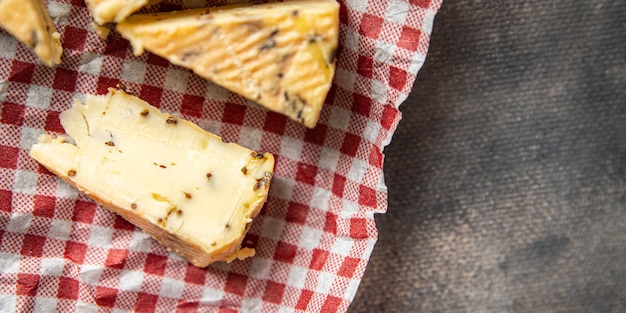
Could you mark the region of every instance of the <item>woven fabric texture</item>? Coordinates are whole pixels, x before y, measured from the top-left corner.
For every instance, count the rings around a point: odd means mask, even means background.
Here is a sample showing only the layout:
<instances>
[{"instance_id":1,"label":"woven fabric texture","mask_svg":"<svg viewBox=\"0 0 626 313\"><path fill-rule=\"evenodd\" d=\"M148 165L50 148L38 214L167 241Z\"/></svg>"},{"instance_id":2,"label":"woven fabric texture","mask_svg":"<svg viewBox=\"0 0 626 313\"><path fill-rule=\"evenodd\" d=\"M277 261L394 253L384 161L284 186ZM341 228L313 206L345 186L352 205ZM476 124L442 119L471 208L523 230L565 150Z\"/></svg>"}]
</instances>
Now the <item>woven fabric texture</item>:
<instances>
[{"instance_id":1,"label":"woven fabric texture","mask_svg":"<svg viewBox=\"0 0 626 313\"><path fill-rule=\"evenodd\" d=\"M197 311L207 312L346 311L355 295L377 237L373 214L386 212L388 192L382 183L383 147L388 144L399 120L398 106L406 99L426 55L432 23L441 1L340 1L340 47L335 80L316 128L309 130L279 114L270 112L150 53L134 57L128 42L115 34L102 41L91 28L87 8L81 0L45 1L61 34L65 51L60 65L52 69L39 64L32 53L4 32L0 34L0 311L96 311L100 310L148 312ZM253 224L245 241L246 245L257 249L255 257L229 264L219 263L204 269L197 268L168 251L126 221L98 206L38 165L27 153L41 133L63 134L58 114L71 106L74 98L83 98L87 94L102 94L120 82L134 94L163 110L190 120L232 142L260 151L269 151L276 156L275 175L267 204ZM164 1L147 11L168 11L205 1Z\"/></svg>"},{"instance_id":2,"label":"woven fabric texture","mask_svg":"<svg viewBox=\"0 0 626 313\"><path fill-rule=\"evenodd\" d=\"M479 1L460 0L444 2L435 20L428 57L408 101L400 107L403 117L390 145L385 151L384 173L389 190L389 208L386 214L376 216L380 237L350 312L622 312L626 309L626 82L626 1Z\"/></svg>"}]
</instances>

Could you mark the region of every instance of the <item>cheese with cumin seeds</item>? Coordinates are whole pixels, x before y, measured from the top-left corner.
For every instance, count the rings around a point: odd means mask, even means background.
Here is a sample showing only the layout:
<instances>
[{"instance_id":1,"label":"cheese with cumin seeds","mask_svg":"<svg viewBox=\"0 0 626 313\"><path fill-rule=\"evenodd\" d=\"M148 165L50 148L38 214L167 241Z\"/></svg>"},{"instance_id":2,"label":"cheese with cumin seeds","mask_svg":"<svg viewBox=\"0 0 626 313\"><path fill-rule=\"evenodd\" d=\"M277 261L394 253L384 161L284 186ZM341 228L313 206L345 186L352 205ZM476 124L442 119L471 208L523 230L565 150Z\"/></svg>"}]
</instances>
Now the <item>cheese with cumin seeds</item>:
<instances>
[{"instance_id":1,"label":"cheese with cumin seeds","mask_svg":"<svg viewBox=\"0 0 626 313\"><path fill-rule=\"evenodd\" d=\"M198 75L272 110L312 128L316 125L334 76L339 33L339 5L335 0L307 1L239 5L202 9L194 9L153 14L134 15L117 25L116 30L132 43L135 55L140 55L146 50L162 57L177 65L191 69Z\"/></svg>"},{"instance_id":2,"label":"cheese with cumin seeds","mask_svg":"<svg viewBox=\"0 0 626 313\"><path fill-rule=\"evenodd\" d=\"M43 0L0 0L0 27L4 29L10 34L21 42L32 51L33 51L40 61L46 65L51 67L60 64L63 50L60 40L61 37L54 24Z\"/></svg>"},{"instance_id":3,"label":"cheese with cumin seeds","mask_svg":"<svg viewBox=\"0 0 626 313\"><path fill-rule=\"evenodd\" d=\"M31 156L49 170L96 201L100 205L120 215L149 234L166 247L182 256L198 267L204 267L216 261L227 261L252 255L249 248L240 249L246 232L266 201L273 174L274 160L272 154L256 152L234 143L225 143L218 137L185 120L160 111L142 100L121 90L110 89L107 95L87 95L85 105L79 102L59 115L61 123L73 142L63 136L42 135L30 152Z\"/></svg>"}]
</instances>

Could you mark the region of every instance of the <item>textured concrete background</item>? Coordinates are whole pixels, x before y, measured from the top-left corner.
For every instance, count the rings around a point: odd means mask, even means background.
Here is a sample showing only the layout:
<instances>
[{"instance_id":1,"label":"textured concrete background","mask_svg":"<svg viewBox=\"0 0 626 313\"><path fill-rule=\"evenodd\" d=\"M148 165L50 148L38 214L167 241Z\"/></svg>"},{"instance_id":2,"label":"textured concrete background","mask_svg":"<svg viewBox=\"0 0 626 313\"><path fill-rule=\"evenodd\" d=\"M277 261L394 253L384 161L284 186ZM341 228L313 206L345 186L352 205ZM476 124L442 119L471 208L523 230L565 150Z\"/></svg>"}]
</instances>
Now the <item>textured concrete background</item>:
<instances>
[{"instance_id":1,"label":"textured concrete background","mask_svg":"<svg viewBox=\"0 0 626 313\"><path fill-rule=\"evenodd\" d=\"M376 217L381 234L350 312L626 312L626 1L487 1L446 0L436 18L429 55L409 100L401 107L403 118L391 144L386 150L385 171L389 194L388 213Z\"/></svg>"}]
</instances>

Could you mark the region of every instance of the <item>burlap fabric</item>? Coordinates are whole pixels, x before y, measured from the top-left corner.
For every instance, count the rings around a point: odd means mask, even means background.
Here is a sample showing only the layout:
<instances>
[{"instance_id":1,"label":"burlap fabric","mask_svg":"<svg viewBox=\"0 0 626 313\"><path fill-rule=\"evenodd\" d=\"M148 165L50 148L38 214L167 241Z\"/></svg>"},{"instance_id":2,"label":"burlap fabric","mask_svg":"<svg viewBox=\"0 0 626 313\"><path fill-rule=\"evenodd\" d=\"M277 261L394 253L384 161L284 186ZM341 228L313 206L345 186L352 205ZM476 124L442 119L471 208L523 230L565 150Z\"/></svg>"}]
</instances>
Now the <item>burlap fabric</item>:
<instances>
[{"instance_id":1,"label":"burlap fabric","mask_svg":"<svg viewBox=\"0 0 626 313\"><path fill-rule=\"evenodd\" d=\"M403 116L391 144L385 151L384 173L389 190L388 213L376 217L380 237L350 312L626 312L626 97L626 1L445 1L435 20L428 57L418 76L412 96L401 108Z\"/></svg>"}]
</instances>

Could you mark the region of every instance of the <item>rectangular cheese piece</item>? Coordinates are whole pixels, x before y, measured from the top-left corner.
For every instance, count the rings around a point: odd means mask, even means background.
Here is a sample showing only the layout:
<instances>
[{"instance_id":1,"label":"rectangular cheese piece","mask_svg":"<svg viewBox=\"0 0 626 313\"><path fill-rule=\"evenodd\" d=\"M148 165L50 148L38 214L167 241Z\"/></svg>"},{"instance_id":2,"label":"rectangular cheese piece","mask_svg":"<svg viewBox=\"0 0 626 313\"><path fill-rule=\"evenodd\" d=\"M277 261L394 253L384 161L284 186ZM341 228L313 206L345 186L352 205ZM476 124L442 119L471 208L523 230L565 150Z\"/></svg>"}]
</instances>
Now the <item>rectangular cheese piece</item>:
<instances>
[{"instance_id":1,"label":"rectangular cheese piece","mask_svg":"<svg viewBox=\"0 0 626 313\"><path fill-rule=\"evenodd\" d=\"M36 54L40 61L48 66L52 66L60 64L63 51L60 40L60 36L50 16L46 6L43 0L0 0L0 27L4 29Z\"/></svg>"},{"instance_id":2,"label":"rectangular cheese piece","mask_svg":"<svg viewBox=\"0 0 626 313\"><path fill-rule=\"evenodd\" d=\"M130 15L145 6L160 2L157 0L84 0L95 23L99 25L103 25L107 23L120 22L127 18Z\"/></svg>"},{"instance_id":3,"label":"rectangular cheese piece","mask_svg":"<svg viewBox=\"0 0 626 313\"><path fill-rule=\"evenodd\" d=\"M87 95L85 104L78 102L60 115L61 124L74 143L61 136L41 135L40 142L31 147L31 156L48 169L102 205L143 229L161 243L201 268L215 261L229 261L250 251L240 251L241 243L251 223L266 201L273 173L274 159L270 153L256 152L234 143L224 143L219 137L204 130L190 122L160 111L144 101L121 90L110 89L108 94L99 96Z\"/></svg>"},{"instance_id":4,"label":"rectangular cheese piece","mask_svg":"<svg viewBox=\"0 0 626 313\"><path fill-rule=\"evenodd\" d=\"M143 53L144 49L160 56L175 64L191 69L198 75L249 99L269 109L286 115L310 128L314 127L318 121L320 113L334 76L338 41L339 21L339 4L333 0L312 1L292 1L276 3L239 5L204 9L195 9L154 14L134 15L117 25L118 32L130 41L137 55Z\"/></svg>"}]
</instances>

